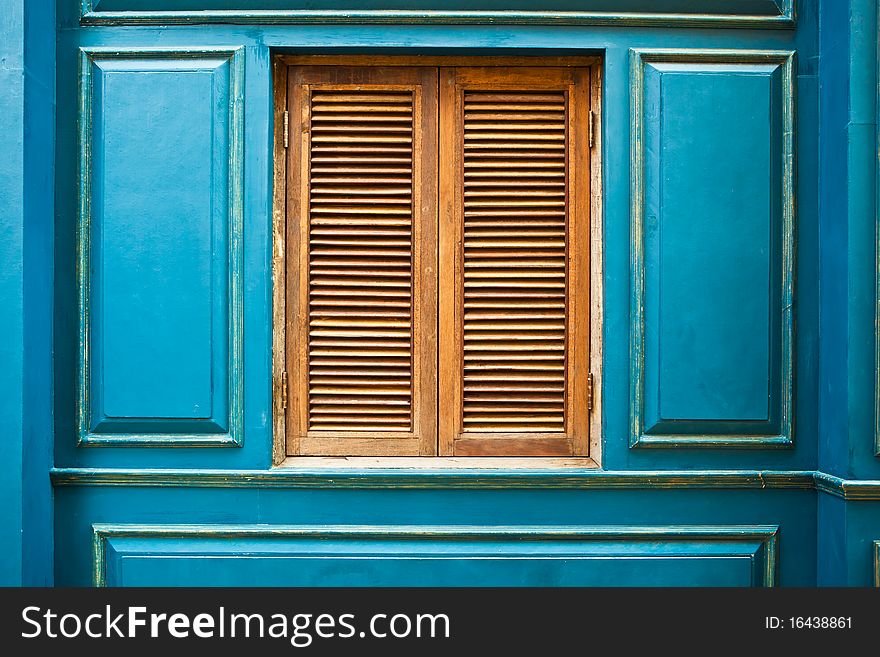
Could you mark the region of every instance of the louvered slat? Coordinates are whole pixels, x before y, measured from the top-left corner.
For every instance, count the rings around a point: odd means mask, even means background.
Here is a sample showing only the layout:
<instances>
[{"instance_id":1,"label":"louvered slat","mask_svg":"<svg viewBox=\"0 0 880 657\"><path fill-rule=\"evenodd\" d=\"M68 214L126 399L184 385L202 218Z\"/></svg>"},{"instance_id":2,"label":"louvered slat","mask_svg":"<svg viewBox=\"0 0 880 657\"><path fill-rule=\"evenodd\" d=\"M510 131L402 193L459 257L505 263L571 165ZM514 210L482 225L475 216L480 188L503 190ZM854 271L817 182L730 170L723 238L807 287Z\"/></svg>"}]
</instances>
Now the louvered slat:
<instances>
[{"instance_id":1,"label":"louvered slat","mask_svg":"<svg viewBox=\"0 0 880 657\"><path fill-rule=\"evenodd\" d=\"M567 99L565 91L463 91L462 214L463 218L462 417L463 433L561 433L566 431L567 279Z\"/></svg>"},{"instance_id":2,"label":"louvered slat","mask_svg":"<svg viewBox=\"0 0 880 657\"><path fill-rule=\"evenodd\" d=\"M413 160L414 98L410 90L312 90L310 99L309 206L308 429L312 431L344 431L411 432L413 425Z\"/></svg>"}]
</instances>

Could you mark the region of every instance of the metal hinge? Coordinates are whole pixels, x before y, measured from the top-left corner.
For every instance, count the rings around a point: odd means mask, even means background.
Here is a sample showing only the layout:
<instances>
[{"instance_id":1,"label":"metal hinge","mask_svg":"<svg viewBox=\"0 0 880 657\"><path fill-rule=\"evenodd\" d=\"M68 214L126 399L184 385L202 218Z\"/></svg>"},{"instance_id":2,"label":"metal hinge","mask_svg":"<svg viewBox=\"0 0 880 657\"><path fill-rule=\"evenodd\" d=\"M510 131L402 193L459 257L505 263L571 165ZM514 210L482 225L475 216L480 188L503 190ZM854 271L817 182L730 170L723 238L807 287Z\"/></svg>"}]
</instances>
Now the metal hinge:
<instances>
[{"instance_id":1,"label":"metal hinge","mask_svg":"<svg viewBox=\"0 0 880 657\"><path fill-rule=\"evenodd\" d=\"M280 400L281 410L283 411L287 409L288 401L288 394L287 371L282 371L280 378Z\"/></svg>"},{"instance_id":2,"label":"metal hinge","mask_svg":"<svg viewBox=\"0 0 880 657\"><path fill-rule=\"evenodd\" d=\"M289 113L286 109L283 114L283 137L284 147L288 149L289 143Z\"/></svg>"},{"instance_id":3,"label":"metal hinge","mask_svg":"<svg viewBox=\"0 0 880 657\"><path fill-rule=\"evenodd\" d=\"M592 110L589 112L588 123L589 148L593 148L595 144L595 114Z\"/></svg>"},{"instance_id":4,"label":"metal hinge","mask_svg":"<svg viewBox=\"0 0 880 657\"><path fill-rule=\"evenodd\" d=\"M593 406L593 386L594 378L592 373L589 373L587 379L587 410L592 412Z\"/></svg>"}]
</instances>

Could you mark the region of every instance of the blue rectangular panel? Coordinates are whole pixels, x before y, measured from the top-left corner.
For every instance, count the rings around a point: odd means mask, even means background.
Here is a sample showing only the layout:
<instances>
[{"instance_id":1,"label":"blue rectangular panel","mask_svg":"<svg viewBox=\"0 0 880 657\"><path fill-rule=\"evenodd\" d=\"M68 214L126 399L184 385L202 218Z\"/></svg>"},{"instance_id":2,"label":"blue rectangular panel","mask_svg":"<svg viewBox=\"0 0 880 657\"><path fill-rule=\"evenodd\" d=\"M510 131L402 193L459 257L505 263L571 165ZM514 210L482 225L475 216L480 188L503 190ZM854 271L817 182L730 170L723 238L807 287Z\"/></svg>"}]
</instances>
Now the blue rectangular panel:
<instances>
[{"instance_id":1,"label":"blue rectangular panel","mask_svg":"<svg viewBox=\"0 0 880 657\"><path fill-rule=\"evenodd\" d=\"M634 311L633 374L634 445L726 445L787 444L791 442L793 233L792 148L792 56L788 53L670 51L634 54L636 132L633 137L633 196Z\"/></svg>"},{"instance_id":2,"label":"blue rectangular panel","mask_svg":"<svg viewBox=\"0 0 880 657\"><path fill-rule=\"evenodd\" d=\"M412 526L395 527L243 526L95 526L95 584L103 586L632 586L775 586L777 528L772 526L738 527L434 527Z\"/></svg>"},{"instance_id":3,"label":"blue rectangular panel","mask_svg":"<svg viewBox=\"0 0 880 657\"><path fill-rule=\"evenodd\" d=\"M176 51L125 51L88 50L82 53L80 268L81 324L80 443L145 444L236 444L240 442L240 343L239 318L241 217L239 83L240 58L234 50Z\"/></svg>"},{"instance_id":4,"label":"blue rectangular panel","mask_svg":"<svg viewBox=\"0 0 880 657\"><path fill-rule=\"evenodd\" d=\"M243 11L322 10L360 10L429 9L482 11L537 10L533 0L404 0L253 0L244 4L239 0L84 0L84 10L98 12L143 11ZM633 12L700 14L726 14L764 16L777 16L787 12L787 0L553 0L547 7L557 11Z\"/></svg>"},{"instance_id":5,"label":"blue rectangular panel","mask_svg":"<svg viewBox=\"0 0 880 657\"><path fill-rule=\"evenodd\" d=\"M313 23L463 23L585 25L663 25L716 26L726 25L755 28L793 27L795 22L794 0L552 0L544 6L538 6L531 0L357 0L256 0L245 4L235 0L82 0L82 24L111 24L178 23L182 24L219 23L290 24Z\"/></svg>"}]
</instances>

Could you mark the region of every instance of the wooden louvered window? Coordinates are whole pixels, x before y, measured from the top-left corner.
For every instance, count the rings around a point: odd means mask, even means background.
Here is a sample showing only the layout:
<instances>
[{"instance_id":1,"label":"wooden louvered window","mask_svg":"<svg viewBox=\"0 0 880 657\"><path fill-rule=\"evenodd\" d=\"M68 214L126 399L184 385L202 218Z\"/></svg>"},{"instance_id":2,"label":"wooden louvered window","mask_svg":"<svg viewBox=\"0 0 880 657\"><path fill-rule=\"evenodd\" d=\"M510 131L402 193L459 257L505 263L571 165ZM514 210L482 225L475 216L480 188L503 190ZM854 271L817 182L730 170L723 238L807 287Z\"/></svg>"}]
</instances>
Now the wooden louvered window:
<instances>
[{"instance_id":1,"label":"wooden louvered window","mask_svg":"<svg viewBox=\"0 0 880 657\"><path fill-rule=\"evenodd\" d=\"M344 455L354 454L427 455L436 454L436 296L437 70L432 68L297 67L291 77L291 108L289 131L296 152L291 172L292 216L288 218L288 252L295 259L288 269L288 376L291 393L287 449L299 454Z\"/></svg>"},{"instance_id":2,"label":"wooden louvered window","mask_svg":"<svg viewBox=\"0 0 880 657\"><path fill-rule=\"evenodd\" d=\"M441 71L441 198L445 201L441 231L442 263L440 340L441 452L454 455L588 455L589 291L589 227L588 163L589 77L584 69L522 68L513 73L492 68L452 68Z\"/></svg>"},{"instance_id":3,"label":"wooden louvered window","mask_svg":"<svg viewBox=\"0 0 880 657\"><path fill-rule=\"evenodd\" d=\"M286 70L286 170L284 340L286 454L333 456L590 456L591 146L593 139L591 69L577 66L385 66L295 65Z\"/></svg>"}]
</instances>

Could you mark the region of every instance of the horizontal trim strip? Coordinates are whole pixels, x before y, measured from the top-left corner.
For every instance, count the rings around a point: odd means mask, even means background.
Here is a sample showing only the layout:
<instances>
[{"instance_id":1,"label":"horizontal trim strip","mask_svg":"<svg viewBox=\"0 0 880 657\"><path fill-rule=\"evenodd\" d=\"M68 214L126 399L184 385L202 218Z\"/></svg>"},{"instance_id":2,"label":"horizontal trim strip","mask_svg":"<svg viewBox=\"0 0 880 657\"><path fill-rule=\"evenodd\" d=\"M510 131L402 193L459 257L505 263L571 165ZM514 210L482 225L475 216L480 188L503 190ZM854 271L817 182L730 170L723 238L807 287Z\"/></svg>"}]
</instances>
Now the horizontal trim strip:
<instances>
[{"instance_id":1,"label":"horizontal trim strip","mask_svg":"<svg viewBox=\"0 0 880 657\"><path fill-rule=\"evenodd\" d=\"M827 493L846 500L880 500L880 480L850 480L821 472L814 472L815 488L822 492Z\"/></svg>"},{"instance_id":2,"label":"horizontal trim strip","mask_svg":"<svg viewBox=\"0 0 880 657\"><path fill-rule=\"evenodd\" d=\"M715 539L766 539L778 534L778 525L662 525L658 526L604 525L500 525L494 526L472 525L260 525L238 524L179 524L159 525L137 524L108 524L98 523L93 525L93 533L100 536L129 537L195 537L218 538L267 537L289 536L319 538L355 538L368 537L395 539L418 538L453 538L465 540L493 540L499 537L512 537L522 540L544 540L548 539L569 540L642 539L651 540L660 537L679 540L698 538Z\"/></svg>"},{"instance_id":3,"label":"horizontal trim strip","mask_svg":"<svg viewBox=\"0 0 880 657\"><path fill-rule=\"evenodd\" d=\"M271 470L102 469L97 468L55 468L50 472L54 486L214 487L219 488L315 488L486 489L633 489L688 488L751 489L779 488L814 489L814 473L810 471L658 471L610 472L593 469L517 470L455 469L420 470L380 469L321 469L279 468ZM878 500L880 496L880 482L878 482Z\"/></svg>"},{"instance_id":4,"label":"horizontal trim strip","mask_svg":"<svg viewBox=\"0 0 880 657\"><path fill-rule=\"evenodd\" d=\"M367 10L357 11L335 10L210 10L203 11L88 11L81 16L81 25L161 25L230 24L454 24L528 25L696 27L772 28L794 29L796 21L791 11L775 16L723 14L648 13L634 12L588 12L560 11L556 12L524 11L501 12L493 11L395 10Z\"/></svg>"},{"instance_id":5,"label":"horizontal trim strip","mask_svg":"<svg viewBox=\"0 0 880 657\"><path fill-rule=\"evenodd\" d=\"M813 489L848 500L880 500L880 480L848 480L817 471L605 471L583 468L547 470L505 470L463 469L411 470L385 469L281 468L266 470L112 469L107 468L53 468L50 473L53 486L201 487L216 488L330 488L379 489L388 488L421 489L655 489L663 488L726 489Z\"/></svg>"},{"instance_id":6,"label":"horizontal trim strip","mask_svg":"<svg viewBox=\"0 0 880 657\"><path fill-rule=\"evenodd\" d=\"M787 448L793 446L793 441L790 437L783 435L771 435L767 436L726 434L708 435L666 434L657 435L641 433L631 447L659 449L688 448L704 447L711 448L753 449L757 447L770 448Z\"/></svg>"}]
</instances>

